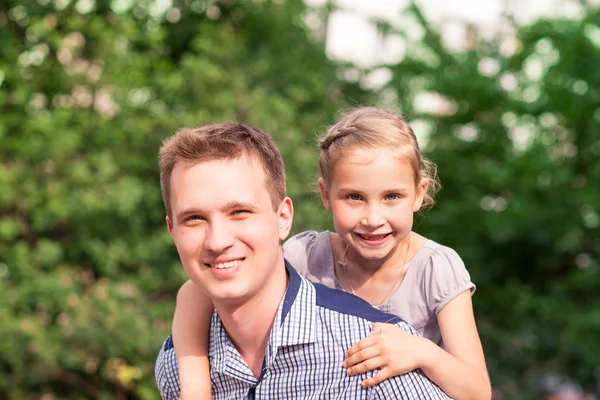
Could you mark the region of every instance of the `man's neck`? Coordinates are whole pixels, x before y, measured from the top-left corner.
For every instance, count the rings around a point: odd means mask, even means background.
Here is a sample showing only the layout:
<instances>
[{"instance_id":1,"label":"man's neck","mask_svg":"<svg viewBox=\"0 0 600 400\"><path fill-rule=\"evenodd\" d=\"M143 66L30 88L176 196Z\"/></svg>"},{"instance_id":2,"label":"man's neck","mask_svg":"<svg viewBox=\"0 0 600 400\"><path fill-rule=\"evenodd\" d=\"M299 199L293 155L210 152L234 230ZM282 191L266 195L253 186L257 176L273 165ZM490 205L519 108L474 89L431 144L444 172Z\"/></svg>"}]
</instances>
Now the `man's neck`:
<instances>
[{"instance_id":1,"label":"man's neck","mask_svg":"<svg viewBox=\"0 0 600 400\"><path fill-rule=\"evenodd\" d=\"M214 305L217 311L224 327L233 343L250 368L257 379L260 377L265 353L271 330L281 302L287 289L289 279L286 272L282 267L283 276L272 279L268 286L264 288L258 296L240 305Z\"/></svg>"}]
</instances>

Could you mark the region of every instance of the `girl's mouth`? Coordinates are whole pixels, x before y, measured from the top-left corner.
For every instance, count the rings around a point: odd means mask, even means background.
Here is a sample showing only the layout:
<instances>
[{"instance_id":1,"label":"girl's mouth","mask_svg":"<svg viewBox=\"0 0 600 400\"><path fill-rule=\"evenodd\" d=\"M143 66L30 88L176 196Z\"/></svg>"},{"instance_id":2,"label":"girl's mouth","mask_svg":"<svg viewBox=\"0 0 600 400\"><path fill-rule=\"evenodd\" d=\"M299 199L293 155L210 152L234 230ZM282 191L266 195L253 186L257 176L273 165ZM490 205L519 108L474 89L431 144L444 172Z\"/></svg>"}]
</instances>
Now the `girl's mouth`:
<instances>
[{"instance_id":1,"label":"girl's mouth","mask_svg":"<svg viewBox=\"0 0 600 400\"><path fill-rule=\"evenodd\" d=\"M392 233L378 234L366 234L356 233L356 234L362 241L372 245L376 245L380 244L386 240L391 234Z\"/></svg>"}]
</instances>

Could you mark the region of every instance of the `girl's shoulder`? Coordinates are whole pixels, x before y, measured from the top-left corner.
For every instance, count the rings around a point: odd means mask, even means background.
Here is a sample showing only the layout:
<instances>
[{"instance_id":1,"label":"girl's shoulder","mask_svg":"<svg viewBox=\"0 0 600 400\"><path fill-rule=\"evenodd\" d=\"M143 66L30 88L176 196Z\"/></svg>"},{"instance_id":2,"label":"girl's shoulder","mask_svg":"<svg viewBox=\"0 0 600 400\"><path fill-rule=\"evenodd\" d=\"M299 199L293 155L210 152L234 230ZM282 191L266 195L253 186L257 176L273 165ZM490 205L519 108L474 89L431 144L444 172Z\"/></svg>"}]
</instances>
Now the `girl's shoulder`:
<instances>
[{"instance_id":1,"label":"girl's shoulder","mask_svg":"<svg viewBox=\"0 0 600 400\"><path fill-rule=\"evenodd\" d=\"M329 231L325 231L319 232L311 230L299 233L293 236L286 241L283 246L284 256L297 271L303 276L309 276L309 271L319 266L324 266L333 263L331 240Z\"/></svg>"},{"instance_id":2,"label":"girl's shoulder","mask_svg":"<svg viewBox=\"0 0 600 400\"><path fill-rule=\"evenodd\" d=\"M457 252L453 249L429 239L424 244L415 257L420 259L416 263L419 267L417 270L418 278L426 294L427 301L430 309L436 313L455 297L466 290L470 290L473 294L476 288L471 280L470 275L463 261Z\"/></svg>"},{"instance_id":3,"label":"girl's shoulder","mask_svg":"<svg viewBox=\"0 0 600 400\"><path fill-rule=\"evenodd\" d=\"M426 240L421 250L424 253L424 257L432 264L447 266L451 268L465 268L464 262L456 251L450 247L438 243L431 239L426 239Z\"/></svg>"}]
</instances>

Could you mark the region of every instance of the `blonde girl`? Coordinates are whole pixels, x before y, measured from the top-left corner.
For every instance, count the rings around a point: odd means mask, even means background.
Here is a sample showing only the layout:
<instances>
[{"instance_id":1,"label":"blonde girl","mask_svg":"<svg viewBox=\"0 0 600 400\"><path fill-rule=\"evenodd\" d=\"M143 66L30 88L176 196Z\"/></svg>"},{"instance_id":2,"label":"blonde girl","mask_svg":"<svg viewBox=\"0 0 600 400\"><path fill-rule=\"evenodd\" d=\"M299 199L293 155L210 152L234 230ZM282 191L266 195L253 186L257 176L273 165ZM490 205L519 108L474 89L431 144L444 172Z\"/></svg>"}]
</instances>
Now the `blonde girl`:
<instances>
[{"instance_id":1,"label":"blonde girl","mask_svg":"<svg viewBox=\"0 0 600 400\"><path fill-rule=\"evenodd\" d=\"M355 294L381 310L400 316L420 333L421 337L413 336L392 325L376 323L371 334L349 349L343 366L353 375L379 368L374 377L361 382L364 387L373 386L390 377L419 368L448 395L456 399L491 399L491 389L482 348L474 319L471 296L475 288L461 259L455 251L426 238L412 231L414 214L433 203L432 197L438 186L433 165L423 157L412 129L403 119L390 112L374 108L359 108L347 114L321 138L319 166L321 174L318 184L323 204L332 214L335 232L303 232L289 239L284 245L284 255L299 272L310 280ZM212 307L199 289L189 280L180 288L173 325L173 337L178 357L182 399L208 398L211 394L207 354L208 328Z\"/></svg>"}]
</instances>

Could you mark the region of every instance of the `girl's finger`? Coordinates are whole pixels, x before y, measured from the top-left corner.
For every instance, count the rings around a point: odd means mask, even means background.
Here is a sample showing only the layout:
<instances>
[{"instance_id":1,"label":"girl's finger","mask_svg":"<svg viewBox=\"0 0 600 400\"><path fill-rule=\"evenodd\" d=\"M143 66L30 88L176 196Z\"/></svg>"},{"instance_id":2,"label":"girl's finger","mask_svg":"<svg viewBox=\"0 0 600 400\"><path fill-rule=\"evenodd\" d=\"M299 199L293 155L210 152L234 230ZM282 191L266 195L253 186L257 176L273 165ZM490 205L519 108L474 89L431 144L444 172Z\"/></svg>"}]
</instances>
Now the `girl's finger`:
<instances>
[{"instance_id":1,"label":"girl's finger","mask_svg":"<svg viewBox=\"0 0 600 400\"><path fill-rule=\"evenodd\" d=\"M369 357L358 363L346 369L347 374L352 375L357 375L379 368L383 367L385 364L385 358L377 355L372 357Z\"/></svg>"},{"instance_id":2,"label":"girl's finger","mask_svg":"<svg viewBox=\"0 0 600 400\"><path fill-rule=\"evenodd\" d=\"M361 351L367 348L374 346L377 342L379 337L378 335L373 335L375 336L369 336L361 340L349 349L346 353L346 357L348 358Z\"/></svg>"},{"instance_id":3,"label":"girl's finger","mask_svg":"<svg viewBox=\"0 0 600 400\"><path fill-rule=\"evenodd\" d=\"M349 368L358 364L366 360L379 356L380 354L379 348L376 346L371 346L360 351L345 359L342 365L346 368Z\"/></svg>"},{"instance_id":4,"label":"girl's finger","mask_svg":"<svg viewBox=\"0 0 600 400\"><path fill-rule=\"evenodd\" d=\"M361 384L362 387L371 387L376 385L391 377L391 373L388 368L383 368L377 373L372 377L362 381Z\"/></svg>"},{"instance_id":5,"label":"girl's finger","mask_svg":"<svg viewBox=\"0 0 600 400\"><path fill-rule=\"evenodd\" d=\"M372 328L370 334L371 335L382 333L382 327L386 324L380 323L375 323Z\"/></svg>"}]
</instances>

